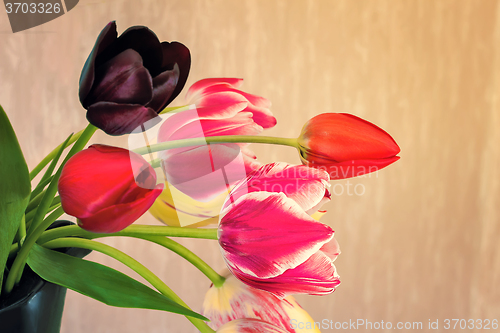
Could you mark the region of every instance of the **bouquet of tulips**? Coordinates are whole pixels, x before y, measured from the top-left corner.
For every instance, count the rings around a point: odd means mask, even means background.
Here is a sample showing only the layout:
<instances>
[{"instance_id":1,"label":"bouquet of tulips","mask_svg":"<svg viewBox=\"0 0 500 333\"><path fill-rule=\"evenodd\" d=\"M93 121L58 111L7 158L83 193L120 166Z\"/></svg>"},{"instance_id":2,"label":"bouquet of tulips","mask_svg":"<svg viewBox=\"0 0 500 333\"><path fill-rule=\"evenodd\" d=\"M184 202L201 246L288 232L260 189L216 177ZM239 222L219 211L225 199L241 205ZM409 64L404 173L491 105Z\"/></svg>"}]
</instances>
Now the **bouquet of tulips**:
<instances>
[{"instance_id":1,"label":"bouquet of tulips","mask_svg":"<svg viewBox=\"0 0 500 333\"><path fill-rule=\"evenodd\" d=\"M70 135L30 172L5 112L0 108L0 268L1 298L7 297L17 287L26 265L43 279L76 291L112 306L156 309L184 315L202 332L299 332L290 321L314 322L293 298L293 294L325 295L333 292L340 282L334 262L340 251L332 229L319 221L322 205L330 200L329 181L359 176L378 170L398 160L399 147L389 134L369 122L350 114L323 113L307 121L297 138L266 137L258 134L277 124L267 99L241 91L242 79L224 78L202 79L187 89L185 107L167 107L183 90L190 68L190 51L179 42L160 42L152 31L142 26L131 27L118 37L115 22L111 22L102 30L82 70L79 86L79 97L90 123L83 131ZM203 303L193 310L158 277L139 262L117 249L95 240L109 236L135 237L158 244L181 256L204 273L212 283ZM212 239L217 242L228 270L219 274L192 252L170 238L181 237ZM285 145L297 148L303 166L280 162L262 165L247 146L251 143ZM104 265L68 255L55 250L73 247L103 252L128 266L149 282L152 288ZM97 128L112 136L129 135L129 149L98 144L84 148ZM166 226L134 225L135 221L148 210ZM75 216L77 224L48 229L63 213Z\"/></svg>"}]
</instances>

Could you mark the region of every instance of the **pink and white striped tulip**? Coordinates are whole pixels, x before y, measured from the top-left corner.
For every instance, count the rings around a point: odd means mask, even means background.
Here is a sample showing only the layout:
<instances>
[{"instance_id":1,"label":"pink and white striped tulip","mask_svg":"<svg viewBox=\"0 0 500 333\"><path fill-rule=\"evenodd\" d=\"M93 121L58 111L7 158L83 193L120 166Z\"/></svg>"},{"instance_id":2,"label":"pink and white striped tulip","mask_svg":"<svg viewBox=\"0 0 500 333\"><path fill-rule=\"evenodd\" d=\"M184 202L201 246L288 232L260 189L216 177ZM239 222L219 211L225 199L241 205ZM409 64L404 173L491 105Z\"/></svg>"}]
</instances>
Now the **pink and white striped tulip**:
<instances>
[{"instance_id":1,"label":"pink and white striped tulip","mask_svg":"<svg viewBox=\"0 0 500 333\"><path fill-rule=\"evenodd\" d=\"M286 333L288 332L274 325L267 322L255 319L240 319L229 322L218 329L215 333Z\"/></svg>"},{"instance_id":2,"label":"pink and white striped tulip","mask_svg":"<svg viewBox=\"0 0 500 333\"><path fill-rule=\"evenodd\" d=\"M196 110L189 110L177 113L166 120L161 127L159 132L158 141L162 142L201 137L236 135L257 135L267 128L274 126L277 122L269 110L270 102L264 98L246 93L236 89L242 84L242 79L207 79L196 82L189 90L188 96L190 103L196 105ZM256 156L245 146L249 144L224 143L226 144L209 144L201 146L178 148L165 151L160 154L163 169L170 183L184 193L197 200L208 201L218 196L252 171L262 165L256 161Z\"/></svg>"},{"instance_id":3,"label":"pink and white striped tulip","mask_svg":"<svg viewBox=\"0 0 500 333\"><path fill-rule=\"evenodd\" d=\"M261 320L273 324L290 333L319 333L319 329L300 329L298 324L293 328L293 323L302 323L301 327L305 327L307 322L308 327L315 327L313 319L309 315L295 300L291 295L282 300L265 291L253 288L241 282L233 276L229 275L224 283L221 287L212 286L206 293L201 312L201 314L210 319L209 326L216 330L225 324L236 319L252 318Z\"/></svg>"},{"instance_id":4,"label":"pink and white striped tulip","mask_svg":"<svg viewBox=\"0 0 500 333\"><path fill-rule=\"evenodd\" d=\"M192 104L196 104L200 117L220 119L225 118L230 118L240 112L251 112L254 122L265 129L276 126L276 119L269 109L271 105L270 101L260 96L247 93L237 89L243 84L243 79L233 78L209 78L195 82L189 89L186 97Z\"/></svg>"},{"instance_id":5,"label":"pink and white striped tulip","mask_svg":"<svg viewBox=\"0 0 500 333\"><path fill-rule=\"evenodd\" d=\"M304 166L290 166L284 163L275 163L261 167L236 186L231 193L222 212L218 230L219 242L224 259L231 273L247 285L270 292L281 298L291 294L303 294L323 295L333 292L340 281L333 262L340 253L339 245L334 238L334 231L328 226L313 219L307 212L311 213L330 197L327 187L328 176L326 172Z\"/></svg>"}]
</instances>

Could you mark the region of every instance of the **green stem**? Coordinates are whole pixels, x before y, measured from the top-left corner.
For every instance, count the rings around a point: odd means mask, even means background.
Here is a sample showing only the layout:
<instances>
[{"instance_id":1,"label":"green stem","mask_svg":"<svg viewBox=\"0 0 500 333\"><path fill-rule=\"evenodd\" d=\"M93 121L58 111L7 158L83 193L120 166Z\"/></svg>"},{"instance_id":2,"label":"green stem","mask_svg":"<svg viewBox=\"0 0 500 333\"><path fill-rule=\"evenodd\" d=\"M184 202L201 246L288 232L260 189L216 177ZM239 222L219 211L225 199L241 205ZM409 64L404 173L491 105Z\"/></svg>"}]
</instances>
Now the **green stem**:
<instances>
[{"instance_id":1,"label":"green stem","mask_svg":"<svg viewBox=\"0 0 500 333\"><path fill-rule=\"evenodd\" d=\"M47 168L39 183L36 187L33 192L37 193L37 191L41 190L43 185L43 184L47 179L52 178L52 174L63 152L68 145L74 133L71 133L67 138L62 144L62 145L59 150L53 158L51 162Z\"/></svg>"},{"instance_id":2,"label":"green stem","mask_svg":"<svg viewBox=\"0 0 500 333\"><path fill-rule=\"evenodd\" d=\"M184 258L191 263L210 279L215 286L221 286L226 279L221 276L200 258L195 254L180 244L166 237L166 234L172 234L176 236L180 235L176 227L166 227L160 226L161 229L156 228L156 226L141 226L140 230L135 226L131 226L118 233L110 234L104 234L88 232L75 225L61 227L45 231L38 239L38 243L43 245L45 243L57 239L65 237L73 236L91 239L116 236L122 236L138 238L153 242L169 249ZM215 238L217 229L200 229L203 230L211 230L209 235L211 239ZM145 231L143 227L148 227ZM168 230L174 228L175 231Z\"/></svg>"},{"instance_id":3,"label":"green stem","mask_svg":"<svg viewBox=\"0 0 500 333\"><path fill-rule=\"evenodd\" d=\"M13 244L12 244L10 249L9 252L9 259L15 255L18 251L20 247L19 243L15 243Z\"/></svg>"},{"instance_id":4,"label":"green stem","mask_svg":"<svg viewBox=\"0 0 500 333\"><path fill-rule=\"evenodd\" d=\"M26 238L13 263L11 269L9 273L4 287L7 294L11 292L16 282L20 280L29 252L36 241L43 231L60 217L64 212L62 208L63 207L59 207L43 221L33 233Z\"/></svg>"},{"instance_id":5,"label":"green stem","mask_svg":"<svg viewBox=\"0 0 500 333\"><path fill-rule=\"evenodd\" d=\"M45 196L45 191L43 191L37 195L33 198L32 198L27 207L25 211L26 211L26 213L30 212L32 210L37 207L43 198L44 194Z\"/></svg>"},{"instance_id":6,"label":"green stem","mask_svg":"<svg viewBox=\"0 0 500 333\"><path fill-rule=\"evenodd\" d=\"M66 226L44 231L37 241L40 245L41 244L57 238L72 236L88 238L95 238L109 236L128 236L132 237L153 236L166 236L173 237L196 238L217 240L217 229L200 229L177 227L142 225L132 225L116 233L102 234L93 233L85 230L76 225Z\"/></svg>"},{"instance_id":7,"label":"green stem","mask_svg":"<svg viewBox=\"0 0 500 333\"><path fill-rule=\"evenodd\" d=\"M60 238L44 244L45 247L50 248L75 247L84 248L100 252L109 256L119 261L136 272L147 281L161 293L181 305L189 309L189 306L176 294L159 278L147 268L139 262L126 254L108 245L98 242L86 239L78 238ZM213 333L214 331L210 329L206 323L201 320L185 316L190 321L202 332Z\"/></svg>"},{"instance_id":8,"label":"green stem","mask_svg":"<svg viewBox=\"0 0 500 333\"><path fill-rule=\"evenodd\" d=\"M159 158L155 159L150 161L151 167L156 168L161 166L161 159Z\"/></svg>"},{"instance_id":9,"label":"green stem","mask_svg":"<svg viewBox=\"0 0 500 333\"><path fill-rule=\"evenodd\" d=\"M215 271L215 270L204 261L200 258L194 253L182 245L170 239L163 236L140 236L140 238L149 241L153 242L166 248L177 254L185 259L192 264L211 280L215 287L221 287L226 279Z\"/></svg>"},{"instance_id":10,"label":"green stem","mask_svg":"<svg viewBox=\"0 0 500 333\"><path fill-rule=\"evenodd\" d=\"M20 243L23 242L25 237L26 237L26 224L25 215L23 215L21 221L19 228L18 228L14 242L16 243ZM18 244L21 245L23 244Z\"/></svg>"},{"instance_id":11,"label":"green stem","mask_svg":"<svg viewBox=\"0 0 500 333\"><path fill-rule=\"evenodd\" d=\"M191 146L201 146L210 143L259 143L285 145L297 148L297 139L293 138L286 138L262 136L253 136L237 135L235 136L218 136L195 138L171 141L159 143L133 150L134 152L142 155L165 150L170 149Z\"/></svg>"},{"instance_id":12,"label":"green stem","mask_svg":"<svg viewBox=\"0 0 500 333\"><path fill-rule=\"evenodd\" d=\"M51 176L46 179L40 182L37 186L32 192L31 194L31 198L36 198L51 181L52 181L53 177L54 176Z\"/></svg>"},{"instance_id":13,"label":"green stem","mask_svg":"<svg viewBox=\"0 0 500 333\"><path fill-rule=\"evenodd\" d=\"M38 204L34 205L31 205L31 201L29 205L28 204L29 210L27 207L26 212L26 220L29 221L33 218L36 212L36 208L38 207ZM52 201L48 210L48 212L49 212L58 207L54 207L59 205L61 201L60 196L56 196Z\"/></svg>"},{"instance_id":14,"label":"green stem","mask_svg":"<svg viewBox=\"0 0 500 333\"><path fill-rule=\"evenodd\" d=\"M33 180L44 167L56 156L58 152L65 143L62 143L58 146L47 155L30 173L30 180ZM80 138L80 137L85 130L81 130L81 131L73 135L67 144L68 146Z\"/></svg>"},{"instance_id":15,"label":"green stem","mask_svg":"<svg viewBox=\"0 0 500 333\"><path fill-rule=\"evenodd\" d=\"M25 217L26 219L27 231L31 226L31 224L36 211L35 209L32 210L26 213ZM60 197L58 196L53 199L52 203L46 213L47 214L48 214L60 206L61 206L60 201Z\"/></svg>"}]
</instances>

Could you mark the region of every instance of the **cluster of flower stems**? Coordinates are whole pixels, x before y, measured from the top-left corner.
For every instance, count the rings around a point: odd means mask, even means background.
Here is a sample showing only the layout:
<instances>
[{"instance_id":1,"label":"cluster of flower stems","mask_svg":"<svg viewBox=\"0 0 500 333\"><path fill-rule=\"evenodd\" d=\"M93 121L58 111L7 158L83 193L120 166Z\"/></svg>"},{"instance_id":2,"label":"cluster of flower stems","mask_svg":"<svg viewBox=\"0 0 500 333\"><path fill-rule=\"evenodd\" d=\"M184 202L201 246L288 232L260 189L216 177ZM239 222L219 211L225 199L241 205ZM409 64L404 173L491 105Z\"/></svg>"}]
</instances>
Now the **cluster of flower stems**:
<instances>
[{"instance_id":1,"label":"cluster of flower stems","mask_svg":"<svg viewBox=\"0 0 500 333\"><path fill-rule=\"evenodd\" d=\"M97 129L94 125L89 124L84 130L70 136L43 159L30 173L31 181L46 167L46 171L38 184L31 193L30 201L16 236L16 241L10 249L9 257L14 259L4 286L4 292L9 293L20 280L30 251L35 243L50 249L69 247L77 247L97 251L114 258L133 270L146 280L162 294L181 305L189 309L186 303L177 295L159 278L141 263L114 247L93 240L98 238L122 236L137 238L152 242L164 247L179 255L192 264L211 280L215 287L220 287L224 282L225 278L220 275L205 262L187 248L167 237L175 237L196 238L217 240L217 228L203 229L163 226L141 225L132 225L119 232L107 234L94 233L83 230L77 225L65 226L53 229L47 230L64 212L61 206L60 198L57 194L57 185L63 166L69 158L84 148ZM191 146L197 146L213 143L264 143L291 146L297 148L297 139L259 136L221 136L188 139L159 143L137 149L133 151L143 155L168 149ZM215 332L206 323L199 319L186 316L201 332ZM73 145L58 169L53 173L58 162L64 150L72 144ZM156 167L159 163L153 161L152 165Z\"/></svg>"}]
</instances>

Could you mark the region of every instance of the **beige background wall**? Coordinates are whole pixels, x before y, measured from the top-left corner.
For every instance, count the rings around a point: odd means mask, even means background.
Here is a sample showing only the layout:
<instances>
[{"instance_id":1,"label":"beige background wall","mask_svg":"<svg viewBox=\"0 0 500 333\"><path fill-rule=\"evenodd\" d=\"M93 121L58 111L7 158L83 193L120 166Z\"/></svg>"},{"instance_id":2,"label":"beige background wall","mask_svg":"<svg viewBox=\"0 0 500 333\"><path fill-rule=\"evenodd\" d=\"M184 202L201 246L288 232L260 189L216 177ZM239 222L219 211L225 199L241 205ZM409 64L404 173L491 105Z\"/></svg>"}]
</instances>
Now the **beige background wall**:
<instances>
[{"instance_id":1,"label":"beige background wall","mask_svg":"<svg viewBox=\"0 0 500 333\"><path fill-rule=\"evenodd\" d=\"M109 20L116 20L120 34L130 25L147 25L163 40L180 40L191 49L193 60L188 85L201 78L223 76L245 78L244 90L270 98L278 123L269 135L296 136L307 119L321 112L350 112L374 122L392 134L402 149L400 161L370 177L338 182L337 192L323 221L335 229L342 252L336 263L343 282L334 295L298 297L300 302L316 320L418 321L443 320L447 318L500 319L500 251L497 244L500 234L500 2L495 1L172 1L81 0L75 9L56 20L24 32L12 34L5 13L0 11L0 101L10 117L31 168L70 132L79 130L86 125L85 114L77 99L78 79L81 68L99 32ZM112 308L69 291L61 331L65 333L99 332L195 332L184 317L152 311ZM209 282L191 266L165 250L128 239L107 240L145 263L160 276L194 308L198 310ZM182 240L183 244L194 250L215 267L224 267L216 243L211 241ZM252 145L260 160L299 162L294 149ZM94 141L125 146L125 141L98 134ZM365 189L364 195L346 195L347 186L360 183ZM124 269L111 260L94 253L89 258ZM141 223L156 223L150 215L141 219Z\"/></svg>"}]
</instances>

